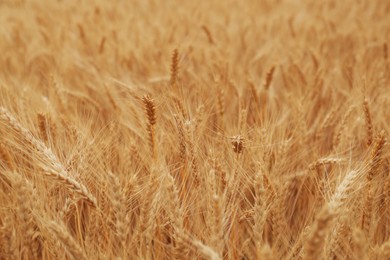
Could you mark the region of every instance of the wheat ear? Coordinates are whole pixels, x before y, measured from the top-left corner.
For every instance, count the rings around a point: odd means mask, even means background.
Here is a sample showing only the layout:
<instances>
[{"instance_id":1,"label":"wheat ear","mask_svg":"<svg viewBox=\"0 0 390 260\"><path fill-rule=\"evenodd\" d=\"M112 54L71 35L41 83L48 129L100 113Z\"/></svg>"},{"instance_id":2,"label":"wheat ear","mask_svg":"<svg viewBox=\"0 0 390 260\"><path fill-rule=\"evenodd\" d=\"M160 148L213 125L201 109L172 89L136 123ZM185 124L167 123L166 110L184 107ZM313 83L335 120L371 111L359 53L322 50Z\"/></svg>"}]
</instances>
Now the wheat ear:
<instances>
[{"instance_id":1,"label":"wheat ear","mask_svg":"<svg viewBox=\"0 0 390 260\"><path fill-rule=\"evenodd\" d=\"M164 171L166 172L166 190L168 194L167 199L168 199L167 203L169 208L169 217L172 223L174 228L174 232L173 237L175 241L174 250L174 255L179 258L187 253L184 247L184 242L181 236L178 235L182 232L184 225L184 216L183 210L181 204L179 190L172 175L168 172Z\"/></svg>"},{"instance_id":2,"label":"wheat ear","mask_svg":"<svg viewBox=\"0 0 390 260\"><path fill-rule=\"evenodd\" d=\"M50 138L51 140L55 139L55 127L51 119L47 114L39 113L38 113L37 117L38 127L40 132L40 136L41 136L45 143L49 142Z\"/></svg>"},{"instance_id":3,"label":"wheat ear","mask_svg":"<svg viewBox=\"0 0 390 260\"><path fill-rule=\"evenodd\" d=\"M149 136L149 143L152 155L154 159L157 159L156 142L155 137L155 133L156 115L156 110L154 100L147 95L145 95L142 99L144 106L145 112L148 120L147 125L147 129Z\"/></svg>"},{"instance_id":4,"label":"wheat ear","mask_svg":"<svg viewBox=\"0 0 390 260\"><path fill-rule=\"evenodd\" d=\"M329 206L327 204L319 214L316 220L313 228L306 241L304 248L304 255L303 260L311 260L322 259L323 249L325 242L326 233L329 228L334 215Z\"/></svg>"},{"instance_id":5,"label":"wheat ear","mask_svg":"<svg viewBox=\"0 0 390 260\"><path fill-rule=\"evenodd\" d=\"M114 211L114 218L115 228L117 243L119 246L117 253L124 252L125 247L127 238L126 235L126 213L124 207L124 200L122 195L122 191L120 183L119 178L112 173L108 171L108 175L110 183L111 191L110 189L111 196L110 196Z\"/></svg>"},{"instance_id":6,"label":"wheat ear","mask_svg":"<svg viewBox=\"0 0 390 260\"><path fill-rule=\"evenodd\" d=\"M389 239L381 245L380 250L381 252L380 253L381 259L390 259L390 239Z\"/></svg>"},{"instance_id":7,"label":"wheat ear","mask_svg":"<svg viewBox=\"0 0 390 260\"><path fill-rule=\"evenodd\" d=\"M50 148L46 147L44 143L35 138L30 131L25 128L4 108L0 106L0 120L10 125L13 130L21 135L27 143L29 143L46 162L44 166L43 165L44 174L50 177L53 177L64 184L69 187L84 198L91 204L94 206L97 206L97 202L95 197L90 193L84 185L79 183L71 177L69 176L64 167L59 161L55 155Z\"/></svg>"},{"instance_id":8,"label":"wheat ear","mask_svg":"<svg viewBox=\"0 0 390 260\"><path fill-rule=\"evenodd\" d=\"M362 227L366 234L369 234L370 230L372 214L372 206L373 192L371 188L372 181L376 175L381 162L381 157L386 142L384 133L383 131L376 137L374 146L372 150L367 175L366 174L367 184L366 191L365 202L363 210L362 223Z\"/></svg>"},{"instance_id":9,"label":"wheat ear","mask_svg":"<svg viewBox=\"0 0 390 260\"><path fill-rule=\"evenodd\" d=\"M54 221L49 221L47 224L51 232L53 232L55 235L60 241L70 256L75 260L86 260L88 259L80 246L69 233L64 226L59 224Z\"/></svg>"},{"instance_id":10,"label":"wheat ear","mask_svg":"<svg viewBox=\"0 0 390 260\"><path fill-rule=\"evenodd\" d=\"M179 153L180 159L183 165L185 165L186 160L187 156L187 150L186 146L187 140L186 142L186 137L182 121L181 120L177 115L174 115L174 117L177 127L178 132L179 148Z\"/></svg>"},{"instance_id":11,"label":"wheat ear","mask_svg":"<svg viewBox=\"0 0 390 260\"><path fill-rule=\"evenodd\" d=\"M254 214L253 237L255 245L257 258L261 258L262 254L261 250L262 246L263 235L265 222L266 220L266 213L264 208L265 188L264 190L263 176L262 172L260 172L256 174L255 181L255 193Z\"/></svg>"},{"instance_id":12,"label":"wheat ear","mask_svg":"<svg viewBox=\"0 0 390 260\"><path fill-rule=\"evenodd\" d=\"M176 87L177 83L178 76L179 70L179 56L178 49L174 49L173 54L172 52L171 66L170 83L171 87Z\"/></svg>"},{"instance_id":13,"label":"wheat ear","mask_svg":"<svg viewBox=\"0 0 390 260\"><path fill-rule=\"evenodd\" d=\"M14 221L13 216L10 215L12 214L6 214L2 220L2 225L0 229L0 240L2 243L2 248L5 249L4 252L7 258L12 259L20 259L21 257L19 252L19 248L17 242L17 238L16 234Z\"/></svg>"},{"instance_id":14,"label":"wheat ear","mask_svg":"<svg viewBox=\"0 0 390 260\"><path fill-rule=\"evenodd\" d=\"M0 161L3 161L10 170L13 171L17 168L16 167L14 163L14 161L11 155L6 147L3 143L0 143Z\"/></svg>"},{"instance_id":15,"label":"wheat ear","mask_svg":"<svg viewBox=\"0 0 390 260\"><path fill-rule=\"evenodd\" d=\"M201 241L191 236L183 231L179 235L182 237L183 241L189 242L191 246L192 246L199 252L206 257L211 260L220 260L222 259L220 255L212 248L210 246L206 245Z\"/></svg>"},{"instance_id":16,"label":"wheat ear","mask_svg":"<svg viewBox=\"0 0 390 260\"><path fill-rule=\"evenodd\" d=\"M268 72L267 71L266 78L264 84L264 86L263 86L265 90L268 90L271 84L273 77L274 72L275 70L275 66L272 66Z\"/></svg>"},{"instance_id":17,"label":"wheat ear","mask_svg":"<svg viewBox=\"0 0 390 260\"><path fill-rule=\"evenodd\" d=\"M370 146L372 142L373 138L373 130L372 119L368 103L368 99L364 98L363 103L363 108L365 120L366 126L367 139L366 142L367 146Z\"/></svg>"},{"instance_id":18,"label":"wheat ear","mask_svg":"<svg viewBox=\"0 0 390 260\"><path fill-rule=\"evenodd\" d=\"M334 217L343 206L351 193L356 182L360 175L357 171L351 171L345 176L343 180L337 188L331 199L328 204L324 206L324 207L319 214L309 235L304 246L304 257L303 259L307 260L316 259L320 259L322 256L325 243L326 234L332 223Z\"/></svg>"},{"instance_id":19,"label":"wheat ear","mask_svg":"<svg viewBox=\"0 0 390 260\"><path fill-rule=\"evenodd\" d=\"M210 172L209 177L207 178L210 191L209 194L211 201L211 209L212 215L210 223L210 228L212 232L211 237L211 244L216 251L221 255L224 247L223 222L223 210L221 201L221 198L218 193L216 183L216 176L215 171L213 168Z\"/></svg>"},{"instance_id":20,"label":"wheat ear","mask_svg":"<svg viewBox=\"0 0 390 260\"><path fill-rule=\"evenodd\" d=\"M347 111L343 118L342 119L337 132L333 139L333 147L334 149L338 147L339 146L341 137L346 125L348 119L352 113L355 107L353 106L351 106Z\"/></svg>"},{"instance_id":21,"label":"wheat ear","mask_svg":"<svg viewBox=\"0 0 390 260\"><path fill-rule=\"evenodd\" d=\"M31 249L30 245L33 241L32 236L33 238L33 232L31 211L29 206L30 202L30 195L28 190L26 186L27 183L24 181L22 177L17 174L16 173L13 177L15 180L13 185L16 191L16 195L18 207L18 216L20 219L19 227L23 236L22 251L24 254L28 254L32 248Z\"/></svg>"},{"instance_id":22,"label":"wheat ear","mask_svg":"<svg viewBox=\"0 0 390 260\"><path fill-rule=\"evenodd\" d=\"M203 25L202 28L202 29L205 33L210 44L214 44L214 41L211 33L207 26Z\"/></svg>"}]
</instances>

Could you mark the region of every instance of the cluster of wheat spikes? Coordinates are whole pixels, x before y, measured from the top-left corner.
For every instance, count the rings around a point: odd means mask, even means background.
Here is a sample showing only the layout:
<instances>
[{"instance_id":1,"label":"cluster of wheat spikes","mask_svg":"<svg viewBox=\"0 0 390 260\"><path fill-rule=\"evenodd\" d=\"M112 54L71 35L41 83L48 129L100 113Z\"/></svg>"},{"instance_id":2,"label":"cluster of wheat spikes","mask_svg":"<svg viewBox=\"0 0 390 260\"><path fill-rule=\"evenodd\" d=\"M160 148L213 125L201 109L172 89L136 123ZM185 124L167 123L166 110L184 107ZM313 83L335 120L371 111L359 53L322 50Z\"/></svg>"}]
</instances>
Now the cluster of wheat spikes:
<instances>
[{"instance_id":1,"label":"cluster of wheat spikes","mask_svg":"<svg viewBox=\"0 0 390 260\"><path fill-rule=\"evenodd\" d=\"M202 0L82 1L0 0L0 259L346 259L390 259L390 150L387 143L390 138L390 2L385 0L300 0L262 0L236 1Z\"/></svg>"}]
</instances>

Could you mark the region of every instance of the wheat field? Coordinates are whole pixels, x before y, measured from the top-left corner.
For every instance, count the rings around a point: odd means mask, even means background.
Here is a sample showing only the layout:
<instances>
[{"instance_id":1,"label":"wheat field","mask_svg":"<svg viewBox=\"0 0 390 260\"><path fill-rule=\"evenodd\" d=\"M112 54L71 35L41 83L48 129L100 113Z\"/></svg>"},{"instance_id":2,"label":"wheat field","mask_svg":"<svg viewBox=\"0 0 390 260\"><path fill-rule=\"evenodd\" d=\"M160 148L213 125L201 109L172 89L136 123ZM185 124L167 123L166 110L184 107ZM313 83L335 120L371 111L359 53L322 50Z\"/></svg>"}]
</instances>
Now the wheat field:
<instances>
[{"instance_id":1,"label":"wheat field","mask_svg":"<svg viewBox=\"0 0 390 260\"><path fill-rule=\"evenodd\" d=\"M390 2L386 0L260 0L236 1L199 0L90 1L82 0L0 0L0 259L313 259L390 259L390 151L386 144L390 131Z\"/></svg>"}]
</instances>

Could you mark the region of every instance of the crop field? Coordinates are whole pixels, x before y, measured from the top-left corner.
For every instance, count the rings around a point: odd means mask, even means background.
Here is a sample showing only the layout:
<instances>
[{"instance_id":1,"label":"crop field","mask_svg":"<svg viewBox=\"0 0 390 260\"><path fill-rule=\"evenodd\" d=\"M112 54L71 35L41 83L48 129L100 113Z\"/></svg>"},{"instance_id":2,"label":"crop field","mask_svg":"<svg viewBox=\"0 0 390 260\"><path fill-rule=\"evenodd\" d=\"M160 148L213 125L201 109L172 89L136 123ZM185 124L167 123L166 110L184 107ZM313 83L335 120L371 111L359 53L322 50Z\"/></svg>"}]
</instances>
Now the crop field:
<instances>
[{"instance_id":1,"label":"crop field","mask_svg":"<svg viewBox=\"0 0 390 260\"><path fill-rule=\"evenodd\" d=\"M390 0L198 0L111 0L0 0L0 259L212 259L216 259L390 260L390 149L387 143L390 137Z\"/></svg>"}]
</instances>

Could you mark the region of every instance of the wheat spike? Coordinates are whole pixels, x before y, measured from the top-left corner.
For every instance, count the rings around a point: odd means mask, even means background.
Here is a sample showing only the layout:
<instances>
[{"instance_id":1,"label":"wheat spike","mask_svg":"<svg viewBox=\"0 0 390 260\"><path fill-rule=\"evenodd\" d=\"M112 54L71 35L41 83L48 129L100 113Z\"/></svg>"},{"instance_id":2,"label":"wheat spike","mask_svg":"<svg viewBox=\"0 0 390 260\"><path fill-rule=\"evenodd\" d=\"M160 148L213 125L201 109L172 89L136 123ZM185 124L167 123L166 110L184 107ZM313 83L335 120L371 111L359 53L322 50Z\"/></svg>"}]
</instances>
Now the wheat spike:
<instances>
[{"instance_id":1,"label":"wheat spike","mask_svg":"<svg viewBox=\"0 0 390 260\"><path fill-rule=\"evenodd\" d=\"M145 95L142 99L144 106L145 112L147 116L148 121L147 125L147 129L149 136L149 143L151 151L153 158L157 158L155 131L155 125L157 120L156 117L156 110L154 102L153 98L152 100L148 95Z\"/></svg>"},{"instance_id":2,"label":"wheat spike","mask_svg":"<svg viewBox=\"0 0 390 260\"><path fill-rule=\"evenodd\" d=\"M275 66L272 66L269 70L266 75L266 78L263 86L265 90L268 90L271 84L273 77L274 72L275 70Z\"/></svg>"},{"instance_id":3,"label":"wheat spike","mask_svg":"<svg viewBox=\"0 0 390 260\"><path fill-rule=\"evenodd\" d=\"M368 100L365 98L364 97L363 103L364 119L365 117L366 129L367 138L366 142L367 146L370 146L372 142L373 138L373 128L372 119L369 107Z\"/></svg>"},{"instance_id":4,"label":"wheat spike","mask_svg":"<svg viewBox=\"0 0 390 260\"><path fill-rule=\"evenodd\" d=\"M374 196L372 188L372 181L377 174L377 171L380 165L381 161L381 156L386 142L384 133L383 131L376 137L374 146L372 150L368 171L366 176L367 182L365 201L363 210L362 223L362 227L366 234L369 234L370 232L372 218L373 202L373 196Z\"/></svg>"},{"instance_id":5,"label":"wheat spike","mask_svg":"<svg viewBox=\"0 0 390 260\"><path fill-rule=\"evenodd\" d=\"M17 168L16 167L9 151L5 145L6 144L0 143L0 160L4 163L5 163L8 168L12 171L13 171Z\"/></svg>"},{"instance_id":6,"label":"wheat spike","mask_svg":"<svg viewBox=\"0 0 390 260\"><path fill-rule=\"evenodd\" d=\"M374 147L372 149L370 161L369 166L369 170L367 174L367 179L369 182L373 179L377 172L377 170L380 166L381 162L381 158L383 151L384 148L386 144L385 132L381 131L380 133L375 139Z\"/></svg>"},{"instance_id":7,"label":"wheat spike","mask_svg":"<svg viewBox=\"0 0 390 260\"><path fill-rule=\"evenodd\" d=\"M171 87L176 87L177 85L178 76L179 70L179 54L178 49L174 49L173 54L172 52L171 66L170 83Z\"/></svg>"},{"instance_id":8,"label":"wheat spike","mask_svg":"<svg viewBox=\"0 0 390 260\"><path fill-rule=\"evenodd\" d=\"M330 208L327 205L319 214L316 220L313 228L311 233L308 237L304 247L304 255L303 260L310 260L321 259L322 257L326 234L331 224L334 214Z\"/></svg>"},{"instance_id":9,"label":"wheat spike","mask_svg":"<svg viewBox=\"0 0 390 260\"><path fill-rule=\"evenodd\" d=\"M69 176L64 167L58 160L54 154L45 144L38 140L25 128L4 108L0 106L0 118L3 122L8 123L13 130L21 135L21 137L33 147L45 161L45 164L42 166L45 174L56 179L72 189L86 199L91 205L96 206L97 204L96 198L90 193L84 185L77 182L76 180Z\"/></svg>"},{"instance_id":10,"label":"wheat spike","mask_svg":"<svg viewBox=\"0 0 390 260\"><path fill-rule=\"evenodd\" d=\"M214 44L214 41L211 33L207 26L203 25L202 28L202 29L205 33L210 44Z\"/></svg>"},{"instance_id":11,"label":"wheat spike","mask_svg":"<svg viewBox=\"0 0 390 260\"><path fill-rule=\"evenodd\" d=\"M82 260L84 259L88 259L83 251L79 245L69 233L64 226L60 224L53 221L50 221L46 224L53 233L62 243L62 244L71 257L75 260L78 259Z\"/></svg>"}]
</instances>

